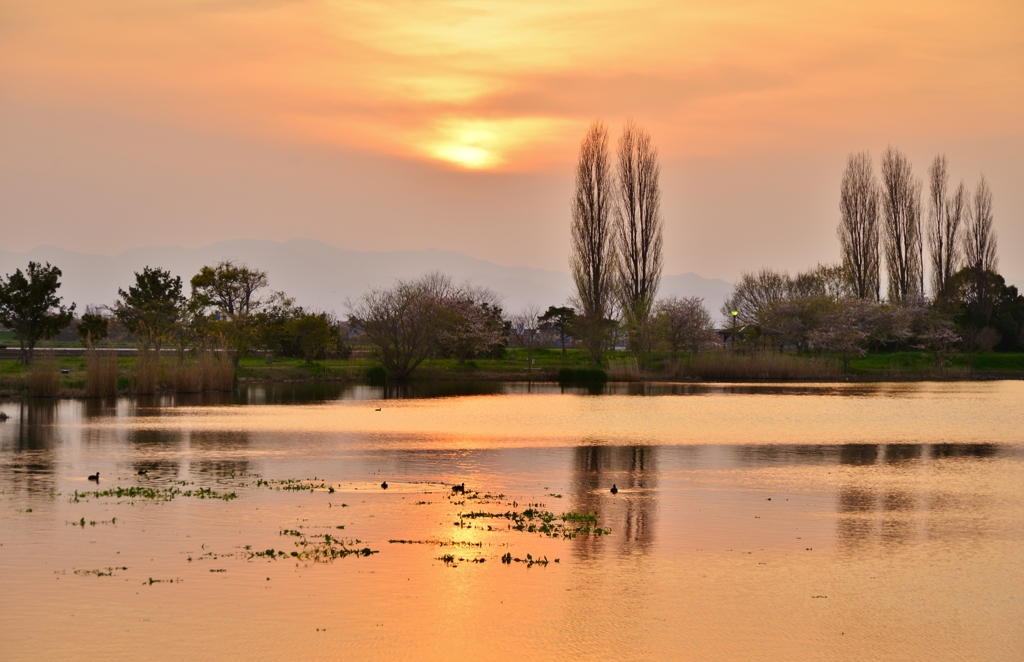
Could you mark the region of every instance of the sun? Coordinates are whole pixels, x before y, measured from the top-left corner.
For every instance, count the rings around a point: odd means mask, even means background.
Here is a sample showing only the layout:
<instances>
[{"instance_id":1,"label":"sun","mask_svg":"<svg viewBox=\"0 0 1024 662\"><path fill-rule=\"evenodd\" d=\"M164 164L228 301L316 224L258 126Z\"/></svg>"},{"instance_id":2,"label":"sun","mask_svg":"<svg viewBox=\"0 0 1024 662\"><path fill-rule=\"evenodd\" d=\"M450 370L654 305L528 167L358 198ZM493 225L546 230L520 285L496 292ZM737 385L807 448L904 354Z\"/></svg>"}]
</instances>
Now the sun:
<instances>
[{"instance_id":1,"label":"sun","mask_svg":"<svg viewBox=\"0 0 1024 662\"><path fill-rule=\"evenodd\" d=\"M418 141L420 150L431 158L448 163L467 170L482 170L496 168L505 164L513 153L533 147L549 138L561 122L550 118L522 117L492 119L488 118L448 118L438 121Z\"/></svg>"}]
</instances>

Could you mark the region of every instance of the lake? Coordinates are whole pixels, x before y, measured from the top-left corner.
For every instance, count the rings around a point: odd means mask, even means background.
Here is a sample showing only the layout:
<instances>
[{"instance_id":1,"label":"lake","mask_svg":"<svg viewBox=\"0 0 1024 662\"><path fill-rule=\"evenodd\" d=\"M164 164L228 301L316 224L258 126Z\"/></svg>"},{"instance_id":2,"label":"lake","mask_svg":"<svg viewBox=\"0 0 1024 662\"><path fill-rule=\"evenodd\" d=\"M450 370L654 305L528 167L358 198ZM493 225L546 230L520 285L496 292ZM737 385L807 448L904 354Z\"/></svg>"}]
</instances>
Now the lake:
<instances>
[{"instance_id":1,"label":"lake","mask_svg":"<svg viewBox=\"0 0 1024 662\"><path fill-rule=\"evenodd\" d=\"M595 393L534 384L434 384L402 389L332 384L249 386L224 395L82 401L0 402L9 419L0 426L0 659L173 659L662 660L1007 660L1024 658L1024 382L979 382L795 385L613 384Z\"/></svg>"}]
</instances>

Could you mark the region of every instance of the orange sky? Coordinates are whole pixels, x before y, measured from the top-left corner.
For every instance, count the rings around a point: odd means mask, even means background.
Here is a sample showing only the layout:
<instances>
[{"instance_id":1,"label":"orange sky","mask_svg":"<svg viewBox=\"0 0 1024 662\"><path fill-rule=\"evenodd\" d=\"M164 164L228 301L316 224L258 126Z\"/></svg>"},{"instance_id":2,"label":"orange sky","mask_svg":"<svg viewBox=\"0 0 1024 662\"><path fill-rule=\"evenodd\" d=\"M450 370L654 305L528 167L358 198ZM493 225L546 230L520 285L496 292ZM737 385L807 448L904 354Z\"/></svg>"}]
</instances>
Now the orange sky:
<instances>
[{"instance_id":1,"label":"orange sky","mask_svg":"<svg viewBox=\"0 0 1024 662\"><path fill-rule=\"evenodd\" d=\"M451 248L498 262L565 269L571 164L587 122L601 116L615 128L631 116L651 130L665 163L666 268L728 278L763 264L792 269L834 258L839 178L847 152L895 144L909 153L920 176L936 152L947 152L953 175L972 185L983 170L994 187L1002 269L1010 277L1024 277L1024 36L1024 4L1017 2L576 2L347 2L248 0L144 0L18 3L0 0L0 210L11 251L45 243L106 253L151 243L201 244L238 235L282 240L304 235L353 249Z\"/></svg>"}]
</instances>

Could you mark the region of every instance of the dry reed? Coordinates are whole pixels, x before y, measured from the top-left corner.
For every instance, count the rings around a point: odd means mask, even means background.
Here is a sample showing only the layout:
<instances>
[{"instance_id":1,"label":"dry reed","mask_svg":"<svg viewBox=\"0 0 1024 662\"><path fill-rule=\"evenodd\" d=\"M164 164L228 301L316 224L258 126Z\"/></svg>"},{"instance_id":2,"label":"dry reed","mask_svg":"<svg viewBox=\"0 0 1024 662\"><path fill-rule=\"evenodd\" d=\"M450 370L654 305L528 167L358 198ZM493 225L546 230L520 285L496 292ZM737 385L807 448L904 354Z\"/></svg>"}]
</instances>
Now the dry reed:
<instances>
[{"instance_id":1,"label":"dry reed","mask_svg":"<svg viewBox=\"0 0 1024 662\"><path fill-rule=\"evenodd\" d=\"M234 388L235 370L230 357L225 353L206 352L201 359L204 391L230 391Z\"/></svg>"},{"instance_id":2,"label":"dry reed","mask_svg":"<svg viewBox=\"0 0 1024 662\"><path fill-rule=\"evenodd\" d=\"M742 354L730 352L709 352L695 355L688 363L680 364L678 376L708 380L739 381L802 380L833 379L840 377L842 373L841 364L836 360L824 358L808 358L773 352L756 352L749 354Z\"/></svg>"},{"instance_id":3,"label":"dry reed","mask_svg":"<svg viewBox=\"0 0 1024 662\"><path fill-rule=\"evenodd\" d=\"M639 381L641 377L637 359L635 358L625 358L618 360L609 360L608 365L608 377L613 381Z\"/></svg>"},{"instance_id":4,"label":"dry reed","mask_svg":"<svg viewBox=\"0 0 1024 662\"><path fill-rule=\"evenodd\" d=\"M58 397L60 390L60 383L59 370L52 359L36 359L32 364L28 378L28 389L31 397Z\"/></svg>"},{"instance_id":5,"label":"dry reed","mask_svg":"<svg viewBox=\"0 0 1024 662\"><path fill-rule=\"evenodd\" d=\"M87 355L85 393L86 397L108 397L117 395L118 365L116 356L102 356L93 350Z\"/></svg>"},{"instance_id":6,"label":"dry reed","mask_svg":"<svg viewBox=\"0 0 1024 662\"><path fill-rule=\"evenodd\" d=\"M221 353L205 352L196 358L179 361L169 369L166 381L177 393L196 393L210 391L231 391L234 385L234 368L229 357Z\"/></svg>"},{"instance_id":7,"label":"dry reed","mask_svg":"<svg viewBox=\"0 0 1024 662\"><path fill-rule=\"evenodd\" d=\"M156 393L159 373L159 356L156 352L146 351L141 351L138 356L131 382L132 391L138 395L148 395Z\"/></svg>"}]
</instances>

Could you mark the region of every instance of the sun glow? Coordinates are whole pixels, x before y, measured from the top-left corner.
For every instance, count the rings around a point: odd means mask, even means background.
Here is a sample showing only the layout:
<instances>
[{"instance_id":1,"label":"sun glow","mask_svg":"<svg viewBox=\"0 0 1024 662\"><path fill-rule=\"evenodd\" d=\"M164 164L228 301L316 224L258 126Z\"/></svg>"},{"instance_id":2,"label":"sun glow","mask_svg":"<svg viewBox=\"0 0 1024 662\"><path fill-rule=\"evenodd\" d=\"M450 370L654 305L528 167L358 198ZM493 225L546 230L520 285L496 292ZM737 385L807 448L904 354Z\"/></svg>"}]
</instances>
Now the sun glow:
<instances>
[{"instance_id":1,"label":"sun glow","mask_svg":"<svg viewBox=\"0 0 1024 662\"><path fill-rule=\"evenodd\" d=\"M475 170L499 167L505 164L516 152L533 147L554 137L565 123L558 120L546 118L466 119L443 119L419 142L420 150L431 157L467 169Z\"/></svg>"},{"instance_id":2,"label":"sun glow","mask_svg":"<svg viewBox=\"0 0 1024 662\"><path fill-rule=\"evenodd\" d=\"M5 96L198 126L203 130L326 144L447 163L465 169L529 169L553 160L570 161L585 124L599 116L613 124L632 116L654 132L664 156L714 154L759 145L791 145L802 140L817 145L825 135L844 150L881 125L887 132L945 136L988 131L1016 134L1022 102L1018 25L1024 15L1021 3L998 3L986 12L949 0L903 2L897 10L882 0L821 6L808 17L804 0L770 3L645 0L630 6L603 0L559 4L541 0L340 1L183 3L176 0L153 0L134 10L118 0L71 3L43 0L11 8L0 45L0 75L5 81Z\"/></svg>"}]
</instances>

